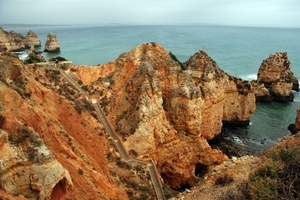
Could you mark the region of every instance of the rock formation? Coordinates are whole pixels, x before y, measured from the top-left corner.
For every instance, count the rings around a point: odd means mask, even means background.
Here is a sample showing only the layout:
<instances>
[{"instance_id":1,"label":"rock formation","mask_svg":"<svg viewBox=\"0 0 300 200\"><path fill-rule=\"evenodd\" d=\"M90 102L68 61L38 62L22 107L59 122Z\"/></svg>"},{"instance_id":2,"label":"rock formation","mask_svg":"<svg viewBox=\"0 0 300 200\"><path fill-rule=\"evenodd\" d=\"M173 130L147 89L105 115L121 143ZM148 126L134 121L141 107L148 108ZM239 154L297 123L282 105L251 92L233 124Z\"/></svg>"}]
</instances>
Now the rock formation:
<instances>
[{"instance_id":1,"label":"rock formation","mask_svg":"<svg viewBox=\"0 0 300 200\"><path fill-rule=\"evenodd\" d=\"M57 36L55 34L51 33L50 32L47 36L47 39L45 45L44 52L48 52L59 53L60 51L60 47Z\"/></svg>"},{"instance_id":2,"label":"rock formation","mask_svg":"<svg viewBox=\"0 0 300 200\"><path fill-rule=\"evenodd\" d=\"M34 31L30 30L27 34L24 40L23 41L23 42L25 46L25 48L30 49L32 47L41 47L41 42L38 37L36 33Z\"/></svg>"},{"instance_id":3,"label":"rock formation","mask_svg":"<svg viewBox=\"0 0 300 200\"><path fill-rule=\"evenodd\" d=\"M252 84L255 89L256 97L256 101L266 102L270 102L275 101L282 102L293 101L294 96L291 92L291 90L299 91L299 84L297 79L294 75L290 68L290 61L288 60L288 56L286 52L281 52L270 55L266 60L265 59L262 63L258 71L257 77L257 81L253 81Z\"/></svg>"},{"instance_id":4,"label":"rock formation","mask_svg":"<svg viewBox=\"0 0 300 200\"><path fill-rule=\"evenodd\" d=\"M300 105L297 110L296 118L295 119L295 123L289 125L288 127L289 131L293 134L295 134L300 131Z\"/></svg>"},{"instance_id":5,"label":"rock formation","mask_svg":"<svg viewBox=\"0 0 300 200\"><path fill-rule=\"evenodd\" d=\"M23 128L17 129L18 135L9 137L9 134L5 131L0 129L1 153L0 172L0 186L9 193L14 194L23 194L27 196L38 196L42 199L49 199L54 188L59 182L63 183L64 189L67 190L69 186L73 185L69 173L53 156L37 133L26 127L21 127Z\"/></svg>"},{"instance_id":6,"label":"rock formation","mask_svg":"<svg viewBox=\"0 0 300 200\"><path fill-rule=\"evenodd\" d=\"M182 65L171 52L154 43L146 43L138 46L132 50L121 55L116 60L106 64L91 68L77 67L77 73L85 83L95 88L100 88L102 92L101 103L117 133L122 137L125 146L129 152L140 158L150 157L154 159L161 175L166 183L175 188L182 188L193 185L198 175L201 176L213 166L229 158L218 150L210 148L208 141L221 132L222 123L229 125L235 124L244 125L249 122L249 118L255 109L255 99L254 92L249 82L227 75L218 66L204 51L199 51Z\"/></svg>"},{"instance_id":7,"label":"rock formation","mask_svg":"<svg viewBox=\"0 0 300 200\"><path fill-rule=\"evenodd\" d=\"M0 51L21 51L25 50L25 46L23 40L25 39L23 35L15 32L13 31L8 32L4 30L0 27Z\"/></svg>"},{"instance_id":8,"label":"rock formation","mask_svg":"<svg viewBox=\"0 0 300 200\"><path fill-rule=\"evenodd\" d=\"M6 52L0 54L0 156L0 197L4 193L12 195L9 199L17 199L21 196L34 199L83 199L87 196L92 199L128 199L126 193L114 183L115 178L109 173L108 153L114 155L109 149L109 143L104 136L104 129L93 116L85 110L81 102L85 102L79 94L73 91L76 101L76 109L70 97L71 88L62 79L56 70L34 65L25 65L13 54ZM86 102L85 106L90 105Z\"/></svg>"}]
</instances>

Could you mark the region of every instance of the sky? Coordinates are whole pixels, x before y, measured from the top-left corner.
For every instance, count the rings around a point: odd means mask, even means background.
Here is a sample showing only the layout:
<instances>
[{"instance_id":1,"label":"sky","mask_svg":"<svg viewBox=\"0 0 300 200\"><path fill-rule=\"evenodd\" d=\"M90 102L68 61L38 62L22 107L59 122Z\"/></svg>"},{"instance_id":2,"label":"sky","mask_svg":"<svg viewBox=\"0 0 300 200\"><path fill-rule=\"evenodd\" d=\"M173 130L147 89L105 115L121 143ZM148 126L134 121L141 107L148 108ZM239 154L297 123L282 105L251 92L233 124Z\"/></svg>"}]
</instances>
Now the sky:
<instances>
[{"instance_id":1,"label":"sky","mask_svg":"<svg viewBox=\"0 0 300 200\"><path fill-rule=\"evenodd\" d=\"M244 26L275 27L296 27L300 28L300 0L0 0L0 24L43 24L58 25L81 24L139 24L143 25L154 24L202 24Z\"/></svg>"}]
</instances>

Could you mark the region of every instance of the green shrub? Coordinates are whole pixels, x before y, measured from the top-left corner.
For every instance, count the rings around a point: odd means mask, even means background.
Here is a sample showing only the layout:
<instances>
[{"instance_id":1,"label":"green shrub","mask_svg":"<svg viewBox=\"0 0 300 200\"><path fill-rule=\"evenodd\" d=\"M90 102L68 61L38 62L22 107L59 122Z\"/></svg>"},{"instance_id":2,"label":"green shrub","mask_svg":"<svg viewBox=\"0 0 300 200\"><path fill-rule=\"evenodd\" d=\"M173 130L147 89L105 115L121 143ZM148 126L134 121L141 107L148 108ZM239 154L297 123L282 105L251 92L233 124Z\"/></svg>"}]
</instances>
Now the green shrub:
<instances>
[{"instance_id":1,"label":"green shrub","mask_svg":"<svg viewBox=\"0 0 300 200\"><path fill-rule=\"evenodd\" d=\"M250 175L250 192L254 200L255 199L300 199L300 151L299 147L296 147L292 149L281 149L275 152L270 153L266 158L263 166Z\"/></svg>"},{"instance_id":2,"label":"green shrub","mask_svg":"<svg viewBox=\"0 0 300 200\"><path fill-rule=\"evenodd\" d=\"M59 61L66 61L68 60L63 57L58 56L56 57L51 57L49 58L49 62L54 61L56 61L56 59Z\"/></svg>"},{"instance_id":3,"label":"green shrub","mask_svg":"<svg viewBox=\"0 0 300 200\"><path fill-rule=\"evenodd\" d=\"M215 182L215 185L219 185L224 186L229 184L233 182L233 178L226 173L226 174L223 175L217 178Z\"/></svg>"},{"instance_id":4,"label":"green shrub","mask_svg":"<svg viewBox=\"0 0 300 200\"><path fill-rule=\"evenodd\" d=\"M126 181L126 182L128 186L129 187L135 189L137 189L138 185L138 183L134 180L130 180Z\"/></svg>"},{"instance_id":5,"label":"green shrub","mask_svg":"<svg viewBox=\"0 0 300 200\"><path fill-rule=\"evenodd\" d=\"M168 187L169 186L163 185L163 191L166 198L167 199L169 199L177 195L177 192Z\"/></svg>"},{"instance_id":6,"label":"green shrub","mask_svg":"<svg viewBox=\"0 0 300 200\"><path fill-rule=\"evenodd\" d=\"M186 70L186 68L184 66L177 58L170 50L169 53L169 54L172 59L177 62L178 62L181 67L182 70Z\"/></svg>"},{"instance_id":7,"label":"green shrub","mask_svg":"<svg viewBox=\"0 0 300 200\"><path fill-rule=\"evenodd\" d=\"M200 86L200 90L203 97L205 98L205 94L204 90L202 86Z\"/></svg>"},{"instance_id":8,"label":"green shrub","mask_svg":"<svg viewBox=\"0 0 300 200\"><path fill-rule=\"evenodd\" d=\"M5 118L1 113L0 116L0 127L1 129L4 122Z\"/></svg>"},{"instance_id":9,"label":"green shrub","mask_svg":"<svg viewBox=\"0 0 300 200\"><path fill-rule=\"evenodd\" d=\"M18 134L16 139L13 142L17 145L22 143L27 139L29 139L31 134L29 129L26 126L18 129L17 130L17 134Z\"/></svg>"},{"instance_id":10,"label":"green shrub","mask_svg":"<svg viewBox=\"0 0 300 200\"><path fill-rule=\"evenodd\" d=\"M89 86L85 85L81 87L83 90L88 91L88 87Z\"/></svg>"},{"instance_id":11,"label":"green shrub","mask_svg":"<svg viewBox=\"0 0 300 200\"><path fill-rule=\"evenodd\" d=\"M42 62L46 61L41 57L40 57L37 55L33 53L30 53L27 58L24 62L26 64L30 64L35 63Z\"/></svg>"},{"instance_id":12,"label":"green shrub","mask_svg":"<svg viewBox=\"0 0 300 200\"><path fill-rule=\"evenodd\" d=\"M82 169L80 167L77 171L79 175L83 175L84 173Z\"/></svg>"},{"instance_id":13,"label":"green shrub","mask_svg":"<svg viewBox=\"0 0 300 200\"><path fill-rule=\"evenodd\" d=\"M82 85L84 83L80 80L79 79L77 83L80 85Z\"/></svg>"}]
</instances>

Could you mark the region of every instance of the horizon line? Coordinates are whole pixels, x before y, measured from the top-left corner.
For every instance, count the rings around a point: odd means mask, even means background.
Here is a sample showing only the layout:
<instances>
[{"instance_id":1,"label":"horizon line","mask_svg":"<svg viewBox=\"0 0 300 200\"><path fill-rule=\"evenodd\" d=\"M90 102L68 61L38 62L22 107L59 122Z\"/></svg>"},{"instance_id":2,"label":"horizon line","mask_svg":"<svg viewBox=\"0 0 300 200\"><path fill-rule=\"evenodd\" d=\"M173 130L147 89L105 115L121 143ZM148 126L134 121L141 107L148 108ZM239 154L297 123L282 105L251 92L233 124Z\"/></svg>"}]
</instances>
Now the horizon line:
<instances>
[{"instance_id":1,"label":"horizon line","mask_svg":"<svg viewBox=\"0 0 300 200\"><path fill-rule=\"evenodd\" d=\"M300 27L279 26L273 26L253 25L237 25L227 24L207 23L89 23L69 24L41 24L37 23L37 24L17 23L6 23L4 24L0 24L0 27L5 28L17 28L38 27L42 27L63 26L198 26L216 26L235 27L239 27L260 28L276 28L295 29L300 29Z\"/></svg>"}]
</instances>

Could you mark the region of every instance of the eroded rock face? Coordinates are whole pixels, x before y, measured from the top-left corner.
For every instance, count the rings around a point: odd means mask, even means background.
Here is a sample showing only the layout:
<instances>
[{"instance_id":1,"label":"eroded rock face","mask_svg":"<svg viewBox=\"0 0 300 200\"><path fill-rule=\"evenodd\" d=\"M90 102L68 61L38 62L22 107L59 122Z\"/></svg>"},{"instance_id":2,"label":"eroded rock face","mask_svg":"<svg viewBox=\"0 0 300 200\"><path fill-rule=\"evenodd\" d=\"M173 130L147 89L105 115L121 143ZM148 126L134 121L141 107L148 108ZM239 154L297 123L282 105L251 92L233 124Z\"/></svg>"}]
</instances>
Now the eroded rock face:
<instances>
[{"instance_id":1,"label":"eroded rock face","mask_svg":"<svg viewBox=\"0 0 300 200\"><path fill-rule=\"evenodd\" d=\"M41 42L38 37L36 33L34 31L30 30L27 34L23 41L26 49L27 48L29 49L33 47L41 47Z\"/></svg>"},{"instance_id":2,"label":"eroded rock face","mask_svg":"<svg viewBox=\"0 0 300 200\"><path fill-rule=\"evenodd\" d=\"M251 115L255 109L255 98L253 89L248 82L228 75L222 71L212 59L203 51L199 51L183 64L179 63L175 57L169 51L154 43L146 43L138 46L130 51L120 55L118 59L106 64L91 68L81 67L77 68L78 75L84 79L85 84L89 84L95 87L102 88L103 94L100 101L113 126L122 139L127 150L141 159L149 157L154 159L161 175L166 183L175 188L180 188L193 185L197 179L197 176L201 176L213 166L229 159L221 151L211 148L207 141L220 133L223 122L229 124L247 124Z\"/></svg>"},{"instance_id":3,"label":"eroded rock face","mask_svg":"<svg viewBox=\"0 0 300 200\"><path fill-rule=\"evenodd\" d=\"M29 196L38 196L42 199L50 199L54 187L60 182L64 183L65 191L70 186L72 186L72 181L69 173L52 155L45 145L43 141L36 132L24 126L22 129L18 129L19 134L17 137L8 139L8 133L0 128L0 138L1 144L0 149L1 153L0 166L0 182L3 189L9 193L14 194L21 194Z\"/></svg>"},{"instance_id":4,"label":"eroded rock face","mask_svg":"<svg viewBox=\"0 0 300 200\"><path fill-rule=\"evenodd\" d=\"M25 50L25 46L23 40L25 39L23 35L15 32L13 31L8 32L4 30L0 27L0 51L4 52L7 51L21 51Z\"/></svg>"},{"instance_id":5,"label":"eroded rock face","mask_svg":"<svg viewBox=\"0 0 300 200\"><path fill-rule=\"evenodd\" d=\"M109 164L107 159L110 145L105 136L104 128L96 119L83 108L79 111L75 109L73 103L55 90L68 84L54 69L45 68L41 65L26 65L14 54L7 52L0 54L0 153L0 197L5 191L12 196L20 195L10 199L23 199L28 196L33 199L85 199L88 192L89 199L128 199L125 191L114 184L114 177L110 175L108 168ZM76 98L80 101L84 97L75 92ZM72 183L74 187L69 187Z\"/></svg>"},{"instance_id":6,"label":"eroded rock face","mask_svg":"<svg viewBox=\"0 0 300 200\"><path fill-rule=\"evenodd\" d=\"M47 36L47 39L45 45L44 52L48 52L59 53L60 51L60 47L57 36L55 34L51 33L50 32Z\"/></svg>"},{"instance_id":7,"label":"eroded rock face","mask_svg":"<svg viewBox=\"0 0 300 200\"><path fill-rule=\"evenodd\" d=\"M290 61L288 60L288 56L286 52L279 52L269 56L266 60L263 61L259 69L257 77L257 81L252 82L255 89L256 97L257 101L266 102L270 102L275 101L282 102L293 101L294 96L291 92L291 90L299 91L299 84L297 79L294 75L290 68Z\"/></svg>"}]
</instances>

